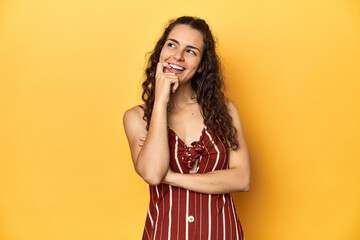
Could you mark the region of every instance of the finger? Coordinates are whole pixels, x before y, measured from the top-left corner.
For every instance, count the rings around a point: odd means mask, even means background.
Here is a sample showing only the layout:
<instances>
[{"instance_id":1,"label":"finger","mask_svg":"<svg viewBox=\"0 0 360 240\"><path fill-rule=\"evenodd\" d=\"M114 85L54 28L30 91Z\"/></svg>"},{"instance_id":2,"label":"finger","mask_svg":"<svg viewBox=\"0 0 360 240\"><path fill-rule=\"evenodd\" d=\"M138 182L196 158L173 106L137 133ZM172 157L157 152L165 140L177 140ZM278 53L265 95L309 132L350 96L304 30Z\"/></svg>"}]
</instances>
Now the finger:
<instances>
[{"instance_id":1,"label":"finger","mask_svg":"<svg viewBox=\"0 0 360 240\"><path fill-rule=\"evenodd\" d=\"M164 74L160 74L156 77L158 77L158 81L162 81L169 82L169 84L174 83L172 82L178 81L178 77L173 75L167 76Z\"/></svg>"},{"instance_id":2,"label":"finger","mask_svg":"<svg viewBox=\"0 0 360 240\"><path fill-rule=\"evenodd\" d=\"M168 63L164 62L158 62L156 72L156 74L160 73L164 73L164 68L167 67L168 67Z\"/></svg>"},{"instance_id":3,"label":"finger","mask_svg":"<svg viewBox=\"0 0 360 240\"><path fill-rule=\"evenodd\" d=\"M170 76L168 77L174 76L172 77L177 77L176 73L169 72L167 73L163 73L164 76Z\"/></svg>"},{"instance_id":4,"label":"finger","mask_svg":"<svg viewBox=\"0 0 360 240\"><path fill-rule=\"evenodd\" d=\"M166 79L172 83L173 82L177 81L178 77L176 76L164 76L161 78L165 80Z\"/></svg>"},{"instance_id":5,"label":"finger","mask_svg":"<svg viewBox=\"0 0 360 240\"><path fill-rule=\"evenodd\" d=\"M173 83L172 86L172 91L174 94L179 85L179 82L177 81Z\"/></svg>"}]
</instances>

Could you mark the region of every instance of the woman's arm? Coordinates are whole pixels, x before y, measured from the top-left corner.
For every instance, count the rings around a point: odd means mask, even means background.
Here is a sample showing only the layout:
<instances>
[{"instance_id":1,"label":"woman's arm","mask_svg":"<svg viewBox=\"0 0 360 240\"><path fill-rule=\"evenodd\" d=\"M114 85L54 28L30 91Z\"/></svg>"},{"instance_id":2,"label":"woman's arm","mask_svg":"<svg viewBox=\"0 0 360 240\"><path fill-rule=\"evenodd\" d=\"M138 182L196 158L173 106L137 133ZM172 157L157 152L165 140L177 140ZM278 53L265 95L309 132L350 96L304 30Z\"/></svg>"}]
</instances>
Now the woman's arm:
<instances>
[{"instance_id":1,"label":"woman's arm","mask_svg":"<svg viewBox=\"0 0 360 240\"><path fill-rule=\"evenodd\" d=\"M169 152L166 119L166 111L161 108L154 108L151 122L148 133L146 130L146 123L142 118L143 114L143 110L138 106L126 111L124 115L123 122L125 131L129 144L134 167L137 173L150 185L157 185L165 175L169 165ZM138 144L146 135L146 139L142 146Z\"/></svg>"},{"instance_id":2,"label":"woman's arm","mask_svg":"<svg viewBox=\"0 0 360 240\"><path fill-rule=\"evenodd\" d=\"M236 107L233 103L229 102L228 105L229 112L233 120L234 127L238 130L238 135L237 133L240 148L235 151L230 150L229 163L229 169L219 170L206 173L196 173L184 174L174 173L170 168L162 182L175 186L184 188L193 191L210 194L217 194L241 191L249 191L251 183L251 168L249 152L244 136L241 125L241 121Z\"/></svg>"},{"instance_id":3,"label":"woman's arm","mask_svg":"<svg viewBox=\"0 0 360 240\"><path fill-rule=\"evenodd\" d=\"M148 132L146 130L146 123L143 119L143 110L139 107L135 107L126 111L124 115L123 122L126 134L129 144L132 158L136 172L148 183L151 185L158 185L166 174L169 167L169 150L168 141L167 118L167 103L169 100L171 84L173 84L173 92L178 85L178 77L173 73L164 73L162 69L168 65L165 63L159 63L158 65L156 77L155 100L152 112L151 120ZM140 147L139 143L146 135L146 139Z\"/></svg>"}]
</instances>

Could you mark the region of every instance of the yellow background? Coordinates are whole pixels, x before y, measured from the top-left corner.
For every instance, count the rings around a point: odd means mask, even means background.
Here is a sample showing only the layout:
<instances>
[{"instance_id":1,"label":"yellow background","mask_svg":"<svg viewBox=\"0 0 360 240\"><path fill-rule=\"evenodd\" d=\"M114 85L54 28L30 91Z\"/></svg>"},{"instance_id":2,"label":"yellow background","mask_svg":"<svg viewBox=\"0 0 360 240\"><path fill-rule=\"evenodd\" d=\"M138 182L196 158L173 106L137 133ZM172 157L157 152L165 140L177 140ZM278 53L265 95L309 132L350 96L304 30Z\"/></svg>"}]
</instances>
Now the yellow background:
<instances>
[{"instance_id":1,"label":"yellow background","mask_svg":"<svg viewBox=\"0 0 360 240\"><path fill-rule=\"evenodd\" d=\"M191 1L122 1L116 0L96 1L60 0L50 1L2 0L0 7L0 240L90 240L141 239L148 205L148 187L134 171L122 123L122 117L125 110L139 103L145 63L145 53L152 49L168 19L188 14L205 18L219 40L219 48L225 69L228 96L237 104L250 150L253 170L252 188L250 192L233 194L237 209L247 240L301 240L305 239L348 240L360 240L360 8L360 2L353 0L329 0L215 1L211 0Z\"/></svg>"}]
</instances>

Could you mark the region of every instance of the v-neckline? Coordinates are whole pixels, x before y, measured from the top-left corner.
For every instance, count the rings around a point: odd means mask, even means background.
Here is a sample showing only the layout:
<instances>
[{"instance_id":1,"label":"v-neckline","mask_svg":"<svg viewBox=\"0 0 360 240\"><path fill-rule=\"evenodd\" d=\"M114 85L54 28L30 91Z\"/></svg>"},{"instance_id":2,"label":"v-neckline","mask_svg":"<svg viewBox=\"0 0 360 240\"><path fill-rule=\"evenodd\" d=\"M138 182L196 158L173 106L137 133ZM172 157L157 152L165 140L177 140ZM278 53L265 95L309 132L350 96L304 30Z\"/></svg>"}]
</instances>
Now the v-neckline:
<instances>
[{"instance_id":1,"label":"v-neckline","mask_svg":"<svg viewBox=\"0 0 360 240\"><path fill-rule=\"evenodd\" d=\"M199 140L192 141L190 144L190 145L188 145L181 139L177 133L168 126L169 127L167 127L169 131L173 132L173 133L180 141L183 145L187 147L191 146L192 143L197 142L199 142L202 138L205 132L205 131L207 128L205 125L202 130L198 139Z\"/></svg>"}]
</instances>

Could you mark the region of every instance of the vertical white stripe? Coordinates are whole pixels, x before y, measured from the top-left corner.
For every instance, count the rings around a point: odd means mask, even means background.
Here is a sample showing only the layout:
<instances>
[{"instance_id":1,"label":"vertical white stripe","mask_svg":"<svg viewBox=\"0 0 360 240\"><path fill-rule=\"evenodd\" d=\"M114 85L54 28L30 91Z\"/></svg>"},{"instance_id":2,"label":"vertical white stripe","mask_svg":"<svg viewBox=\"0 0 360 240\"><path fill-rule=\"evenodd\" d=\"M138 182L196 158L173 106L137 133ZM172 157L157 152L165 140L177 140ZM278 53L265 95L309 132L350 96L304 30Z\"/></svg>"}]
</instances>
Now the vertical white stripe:
<instances>
[{"instance_id":1,"label":"vertical white stripe","mask_svg":"<svg viewBox=\"0 0 360 240\"><path fill-rule=\"evenodd\" d=\"M228 215L230 226L230 232L231 234L233 232L232 227L233 225L231 223L231 215L230 204L227 204L228 208ZM232 240L232 234L230 236L230 240ZM236 223L235 224L236 226Z\"/></svg>"},{"instance_id":2,"label":"vertical white stripe","mask_svg":"<svg viewBox=\"0 0 360 240\"><path fill-rule=\"evenodd\" d=\"M200 193L200 229L202 229L202 195L204 195ZM201 240L201 235L202 231L200 231L200 240Z\"/></svg>"},{"instance_id":3,"label":"vertical white stripe","mask_svg":"<svg viewBox=\"0 0 360 240\"><path fill-rule=\"evenodd\" d=\"M155 240L156 237L157 227L159 215L159 210L157 200L156 203L156 207L155 205L157 213L157 217L155 225L154 240ZM158 199L159 197L158 186L155 186L156 191L157 195Z\"/></svg>"},{"instance_id":4,"label":"vertical white stripe","mask_svg":"<svg viewBox=\"0 0 360 240\"><path fill-rule=\"evenodd\" d=\"M177 206L178 210L177 219L177 240L179 240L179 226L180 218L179 220L180 216L180 191L181 190L177 189L178 195Z\"/></svg>"},{"instance_id":5,"label":"vertical white stripe","mask_svg":"<svg viewBox=\"0 0 360 240\"><path fill-rule=\"evenodd\" d=\"M230 199L232 207L233 215L235 223L236 230L236 234L237 240L239 240L238 226L236 216L236 212L235 212L233 200L231 195L230 194Z\"/></svg>"},{"instance_id":6,"label":"vertical white stripe","mask_svg":"<svg viewBox=\"0 0 360 240\"><path fill-rule=\"evenodd\" d=\"M208 208L208 216L209 214L208 219L209 223L208 230L208 240L211 240L211 194L208 194L209 199Z\"/></svg>"},{"instance_id":7,"label":"vertical white stripe","mask_svg":"<svg viewBox=\"0 0 360 240\"><path fill-rule=\"evenodd\" d=\"M200 156L197 166L196 171L196 173L199 171L200 165L202 158L202 156Z\"/></svg>"},{"instance_id":8,"label":"vertical white stripe","mask_svg":"<svg viewBox=\"0 0 360 240\"><path fill-rule=\"evenodd\" d=\"M226 235L225 222L225 212L224 207L225 209L225 203L226 201L224 193L223 195L222 193L223 197L223 204L224 202L222 210L223 218L223 239L225 240Z\"/></svg>"},{"instance_id":9,"label":"vertical white stripe","mask_svg":"<svg viewBox=\"0 0 360 240\"><path fill-rule=\"evenodd\" d=\"M183 172L178 159L178 137L176 134L175 139L176 139L175 150L175 159L180 172L180 173L184 173Z\"/></svg>"},{"instance_id":10,"label":"vertical white stripe","mask_svg":"<svg viewBox=\"0 0 360 240\"><path fill-rule=\"evenodd\" d=\"M186 224L186 232L185 239L187 240L188 238L188 225L189 209L189 190L186 190L186 220L185 218Z\"/></svg>"},{"instance_id":11,"label":"vertical white stripe","mask_svg":"<svg viewBox=\"0 0 360 240\"><path fill-rule=\"evenodd\" d=\"M219 219L218 221L219 213L219 194L216 199L216 236L218 240L219 238Z\"/></svg>"},{"instance_id":12,"label":"vertical white stripe","mask_svg":"<svg viewBox=\"0 0 360 240\"><path fill-rule=\"evenodd\" d=\"M177 164L178 168L180 172L180 173L184 173L183 172L179 163L178 156L178 137L179 136L175 135L175 139L176 141L175 146L175 150L174 154L175 160ZM178 198L177 202L178 212L177 217L178 215L177 222L177 239L179 239L179 226L180 218L179 220L180 214L180 191L181 190L177 189L178 194Z\"/></svg>"},{"instance_id":13,"label":"vertical white stripe","mask_svg":"<svg viewBox=\"0 0 360 240\"><path fill-rule=\"evenodd\" d=\"M153 195L154 193L153 194L154 188L155 187L150 186L150 198L153 205L155 208L155 204Z\"/></svg>"},{"instance_id":14,"label":"vertical white stripe","mask_svg":"<svg viewBox=\"0 0 360 240\"><path fill-rule=\"evenodd\" d=\"M160 239L163 239L162 235L163 231L164 224L163 224L165 217L165 208L164 193L164 185L160 185L161 187L161 191L162 207L162 216L160 226Z\"/></svg>"},{"instance_id":15,"label":"vertical white stripe","mask_svg":"<svg viewBox=\"0 0 360 240\"><path fill-rule=\"evenodd\" d=\"M169 185L170 200L169 215L169 221L168 236L168 240L170 240L171 234L171 218L172 202L172 187L173 186Z\"/></svg>"},{"instance_id":16,"label":"vertical white stripe","mask_svg":"<svg viewBox=\"0 0 360 240\"><path fill-rule=\"evenodd\" d=\"M194 196L195 208L194 213L194 217L196 217L195 221L197 221L197 216L198 218L197 211L197 194L198 193L194 192L195 198ZM196 234L197 236L196 231L196 222L194 222L195 228L195 234L194 238L196 238Z\"/></svg>"},{"instance_id":17,"label":"vertical white stripe","mask_svg":"<svg viewBox=\"0 0 360 240\"><path fill-rule=\"evenodd\" d=\"M206 164L203 170L203 172L204 174L206 170L207 172L207 167L210 161L209 162L210 156L210 154L208 150L206 149L208 148L205 148L207 152L207 157Z\"/></svg>"},{"instance_id":18,"label":"vertical white stripe","mask_svg":"<svg viewBox=\"0 0 360 240\"><path fill-rule=\"evenodd\" d=\"M151 202L153 205L154 206L155 206L154 199L153 195L154 187L150 186L150 196ZM148 209L148 210L150 217L151 222L152 224L152 228L153 226L153 219L151 218L150 209L150 205Z\"/></svg>"},{"instance_id":19,"label":"vertical white stripe","mask_svg":"<svg viewBox=\"0 0 360 240\"><path fill-rule=\"evenodd\" d=\"M225 163L227 163L227 159L228 161L227 156L227 149L222 142L222 141L219 142L221 143L224 153L224 159L221 169L225 169L224 168Z\"/></svg>"},{"instance_id":20,"label":"vertical white stripe","mask_svg":"<svg viewBox=\"0 0 360 240\"><path fill-rule=\"evenodd\" d=\"M145 225L145 230L148 238L146 239L150 239L150 237L147 229Z\"/></svg>"},{"instance_id":21,"label":"vertical white stripe","mask_svg":"<svg viewBox=\"0 0 360 240\"><path fill-rule=\"evenodd\" d=\"M218 148L214 141L213 140L211 136L208 132L207 130L206 133L209 137L209 138L213 144L214 147L217 152L217 156L215 164L212 170L213 172L217 166L219 159L219 153L220 153Z\"/></svg>"},{"instance_id":22,"label":"vertical white stripe","mask_svg":"<svg viewBox=\"0 0 360 240\"><path fill-rule=\"evenodd\" d=\"M148 212L149 218L151 222L152 228L153 226L153 221L152 217L150 213L150 209L149 207Z\"/></svg>"}]
</instances>

